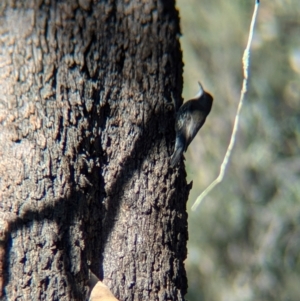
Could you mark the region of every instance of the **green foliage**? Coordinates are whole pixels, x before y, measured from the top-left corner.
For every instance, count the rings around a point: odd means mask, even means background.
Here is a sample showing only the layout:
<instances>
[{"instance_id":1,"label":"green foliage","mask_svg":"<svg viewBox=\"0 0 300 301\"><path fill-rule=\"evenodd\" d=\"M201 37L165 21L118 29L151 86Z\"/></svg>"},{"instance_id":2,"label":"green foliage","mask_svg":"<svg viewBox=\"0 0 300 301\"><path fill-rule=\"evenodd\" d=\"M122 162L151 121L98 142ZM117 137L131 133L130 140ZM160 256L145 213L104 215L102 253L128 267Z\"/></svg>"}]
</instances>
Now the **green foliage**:
<instances>
[{"instance_id":1,"label":"green foliage","mask_svg":"<svg viewBox=\"0 0 300 301\"><path fill-rule=\"evenodd\" d=\"M235 148L223 182L208 195L196 212L190 212L189 229L190 237L188 258L186 264L188 272L189 288L187 299L191 301L230 301L253 300L257 301L280 300L298 301L300 294L300 140L300 8L298 0L261 1L251 54L250 79L248 91L242 112L240 126ZM206 89L213 94L215 99L212 111L205 124L191 145L187 155L189 177L194 183L189 203L189 209L196 198L217 175L229 141L242 83L242 56L247 40L250 23L255 1L239 1L177 0L181 16L183 37L181 41L184 55L185 71L184 99L192 97L197 91L197 80L201 81Z\"/></svg>"}]
</instances>

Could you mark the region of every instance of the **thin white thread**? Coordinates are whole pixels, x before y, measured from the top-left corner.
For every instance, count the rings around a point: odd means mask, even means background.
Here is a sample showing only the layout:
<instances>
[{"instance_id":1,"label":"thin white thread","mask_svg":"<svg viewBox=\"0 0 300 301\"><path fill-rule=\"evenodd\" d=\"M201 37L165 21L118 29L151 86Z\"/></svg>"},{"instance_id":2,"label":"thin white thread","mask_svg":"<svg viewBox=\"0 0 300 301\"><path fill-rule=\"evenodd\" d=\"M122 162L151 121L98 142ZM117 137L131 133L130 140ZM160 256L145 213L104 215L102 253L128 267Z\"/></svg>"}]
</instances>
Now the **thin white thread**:
<instances>
[{"instance_id":1,"label":"thin white thread","mask_svg":"<svg viewBox=\"0 0 300 301\"><path fill-rule=\"evenodd\" d=\"M243 104L247 90L248 79L249 75L249 67L250 49L252 41L255 23L257 17L258 9L260 2L259 0L256 0L251 22L250 27L248 40L247 45L244 52L242 60L243 70L243 76L244 76L240 99L239 102L232 132L229 144L225 155L222 163L220 167L219 175L197 198L192 207L191 206L192 211L195 211L202 201L214 187L218 184L223 181L226 168L228 164L236 139L236 135L238 130L240 114Z\"/></svg>"}]
</instances>

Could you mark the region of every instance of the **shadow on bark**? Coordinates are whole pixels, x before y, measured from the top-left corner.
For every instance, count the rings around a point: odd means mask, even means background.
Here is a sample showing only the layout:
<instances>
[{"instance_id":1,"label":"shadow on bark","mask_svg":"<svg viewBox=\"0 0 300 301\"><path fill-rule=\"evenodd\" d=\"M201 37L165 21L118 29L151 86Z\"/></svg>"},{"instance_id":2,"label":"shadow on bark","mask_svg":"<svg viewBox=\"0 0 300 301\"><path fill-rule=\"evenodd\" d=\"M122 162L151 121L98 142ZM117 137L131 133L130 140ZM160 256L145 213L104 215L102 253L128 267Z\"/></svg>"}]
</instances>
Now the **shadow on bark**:
<instances>
[{"instance_id":1,"label":"shadow on bark","mask_svg":"<svg viewBox=\"0 0 300 301\"><path fill-rule=\"evenodd\" d=\"M91 174L96 176L87 179L92 183L94 187L87 188L87 192L75 190L77 183L73 183L74 187L70 197L71 198L58 200L54 205L47 205L43 210L33 209L27 210L23 215L9 222L9 230L7 234L5 258L5 272L4 289L8 282L9 272L9 266L13 252L12 247L12 241L13 233L32 225L34 221L41 222L45 220L54 221L58 226L60 233L54 233L55 250L63 250L63 269L67 279L66 286L70 284L73 298L83 300L83 296L77 284L80 281L86 281L89 279L80 279L83 275L87 277L89 267L102 281L103 277L102 261L107 239L114 226L120 205L121 198L112 196L106 209L102 203L105 194L103 178L101 180L101 168L97 167ZM156 147L161 143L162 139L166 139L166 144L168 148L168 153L171 154L173 147L174 130L171 138L167 136L168 130L172 126L174 119L172 110L165 110L162 108L158 114L152 114L140 134L135 143L129 156L127 156L122 165L122 169L112 186L111 191L119 195L137 170L140 171L143 161L147 160L154 147ZM81 258L75 258L73 250L80 241L76 241L74 246L74 236L71 231L72 223L76 224L76 221L82 219L89 222L83 223L84 247L81 251ZM178 210L182 210L182 204L177 204L171 200L167 206L172 206ZM153 133L153 129L166 129L156 133L155 140L149 139L149 135ZM90 202L87 206L87 194L93 195ZM83 262L78 271L76 259ZM91 263L90 267L88 264L89 259ZM190 189L187 187L187 194ZM176 191L175 188L172 197ZM98 220L98 223L92 222Z\"/></svg>"}]
</instances>

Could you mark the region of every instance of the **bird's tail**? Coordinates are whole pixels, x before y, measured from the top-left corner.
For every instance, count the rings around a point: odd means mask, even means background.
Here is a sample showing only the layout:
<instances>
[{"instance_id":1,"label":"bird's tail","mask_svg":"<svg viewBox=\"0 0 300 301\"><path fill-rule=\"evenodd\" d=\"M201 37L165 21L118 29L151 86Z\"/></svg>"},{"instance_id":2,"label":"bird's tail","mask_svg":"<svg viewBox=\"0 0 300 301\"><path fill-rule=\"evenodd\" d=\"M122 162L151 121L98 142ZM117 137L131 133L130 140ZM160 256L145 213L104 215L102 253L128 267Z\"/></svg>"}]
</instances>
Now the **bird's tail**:
<instances>
[{"instance_id":1,"label":"bird's tail","mask_svg":"<svg viewBox=\"0 0 300 301\"><path fill-rule=\"evenodd\" d=\"M184 147L185 149L182 139L176 138L175 146L174 151L174 152L171 157L171 166L174 167L179 161L182 156L182 155L184 151Z\"/></svg>"}]
</instances>

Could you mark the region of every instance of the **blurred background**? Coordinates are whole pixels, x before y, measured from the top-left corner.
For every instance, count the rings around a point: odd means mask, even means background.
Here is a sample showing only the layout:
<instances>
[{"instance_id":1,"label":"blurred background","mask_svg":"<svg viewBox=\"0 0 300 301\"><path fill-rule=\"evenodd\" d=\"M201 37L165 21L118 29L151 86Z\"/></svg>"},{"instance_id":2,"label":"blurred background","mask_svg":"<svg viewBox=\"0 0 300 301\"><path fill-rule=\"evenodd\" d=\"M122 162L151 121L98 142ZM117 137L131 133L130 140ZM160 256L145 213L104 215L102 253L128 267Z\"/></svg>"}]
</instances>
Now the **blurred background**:
<instances>
[{"instance_id":1,"label":"blurred background","mask_svg":"<svg viewBox=\"0 0 300 301\"><path fill-rule=\"evenodd\" d=\"M239 130L235 147L224 180L204 200L195 213L189 210L197 197L216 177L228 145L242 85L242 55L247 42L249 29L255 1L191 0L176 0L180 12L182 36L181 41L185 66L183 95L185 99L193 97L198 91L197 80L201 81L205 89L212 93L215 98L213 108L204 126L192 143L186 156L188 179L194 181L188 204L189 214L189 237L187 267L189 287L187 301L240 301L247 300L264 301L273 300L300 301L300 112L300 9L299 0L261 1L252 47L250 77L246 99L242 110Z\"/></svg>"}]
</instances>

